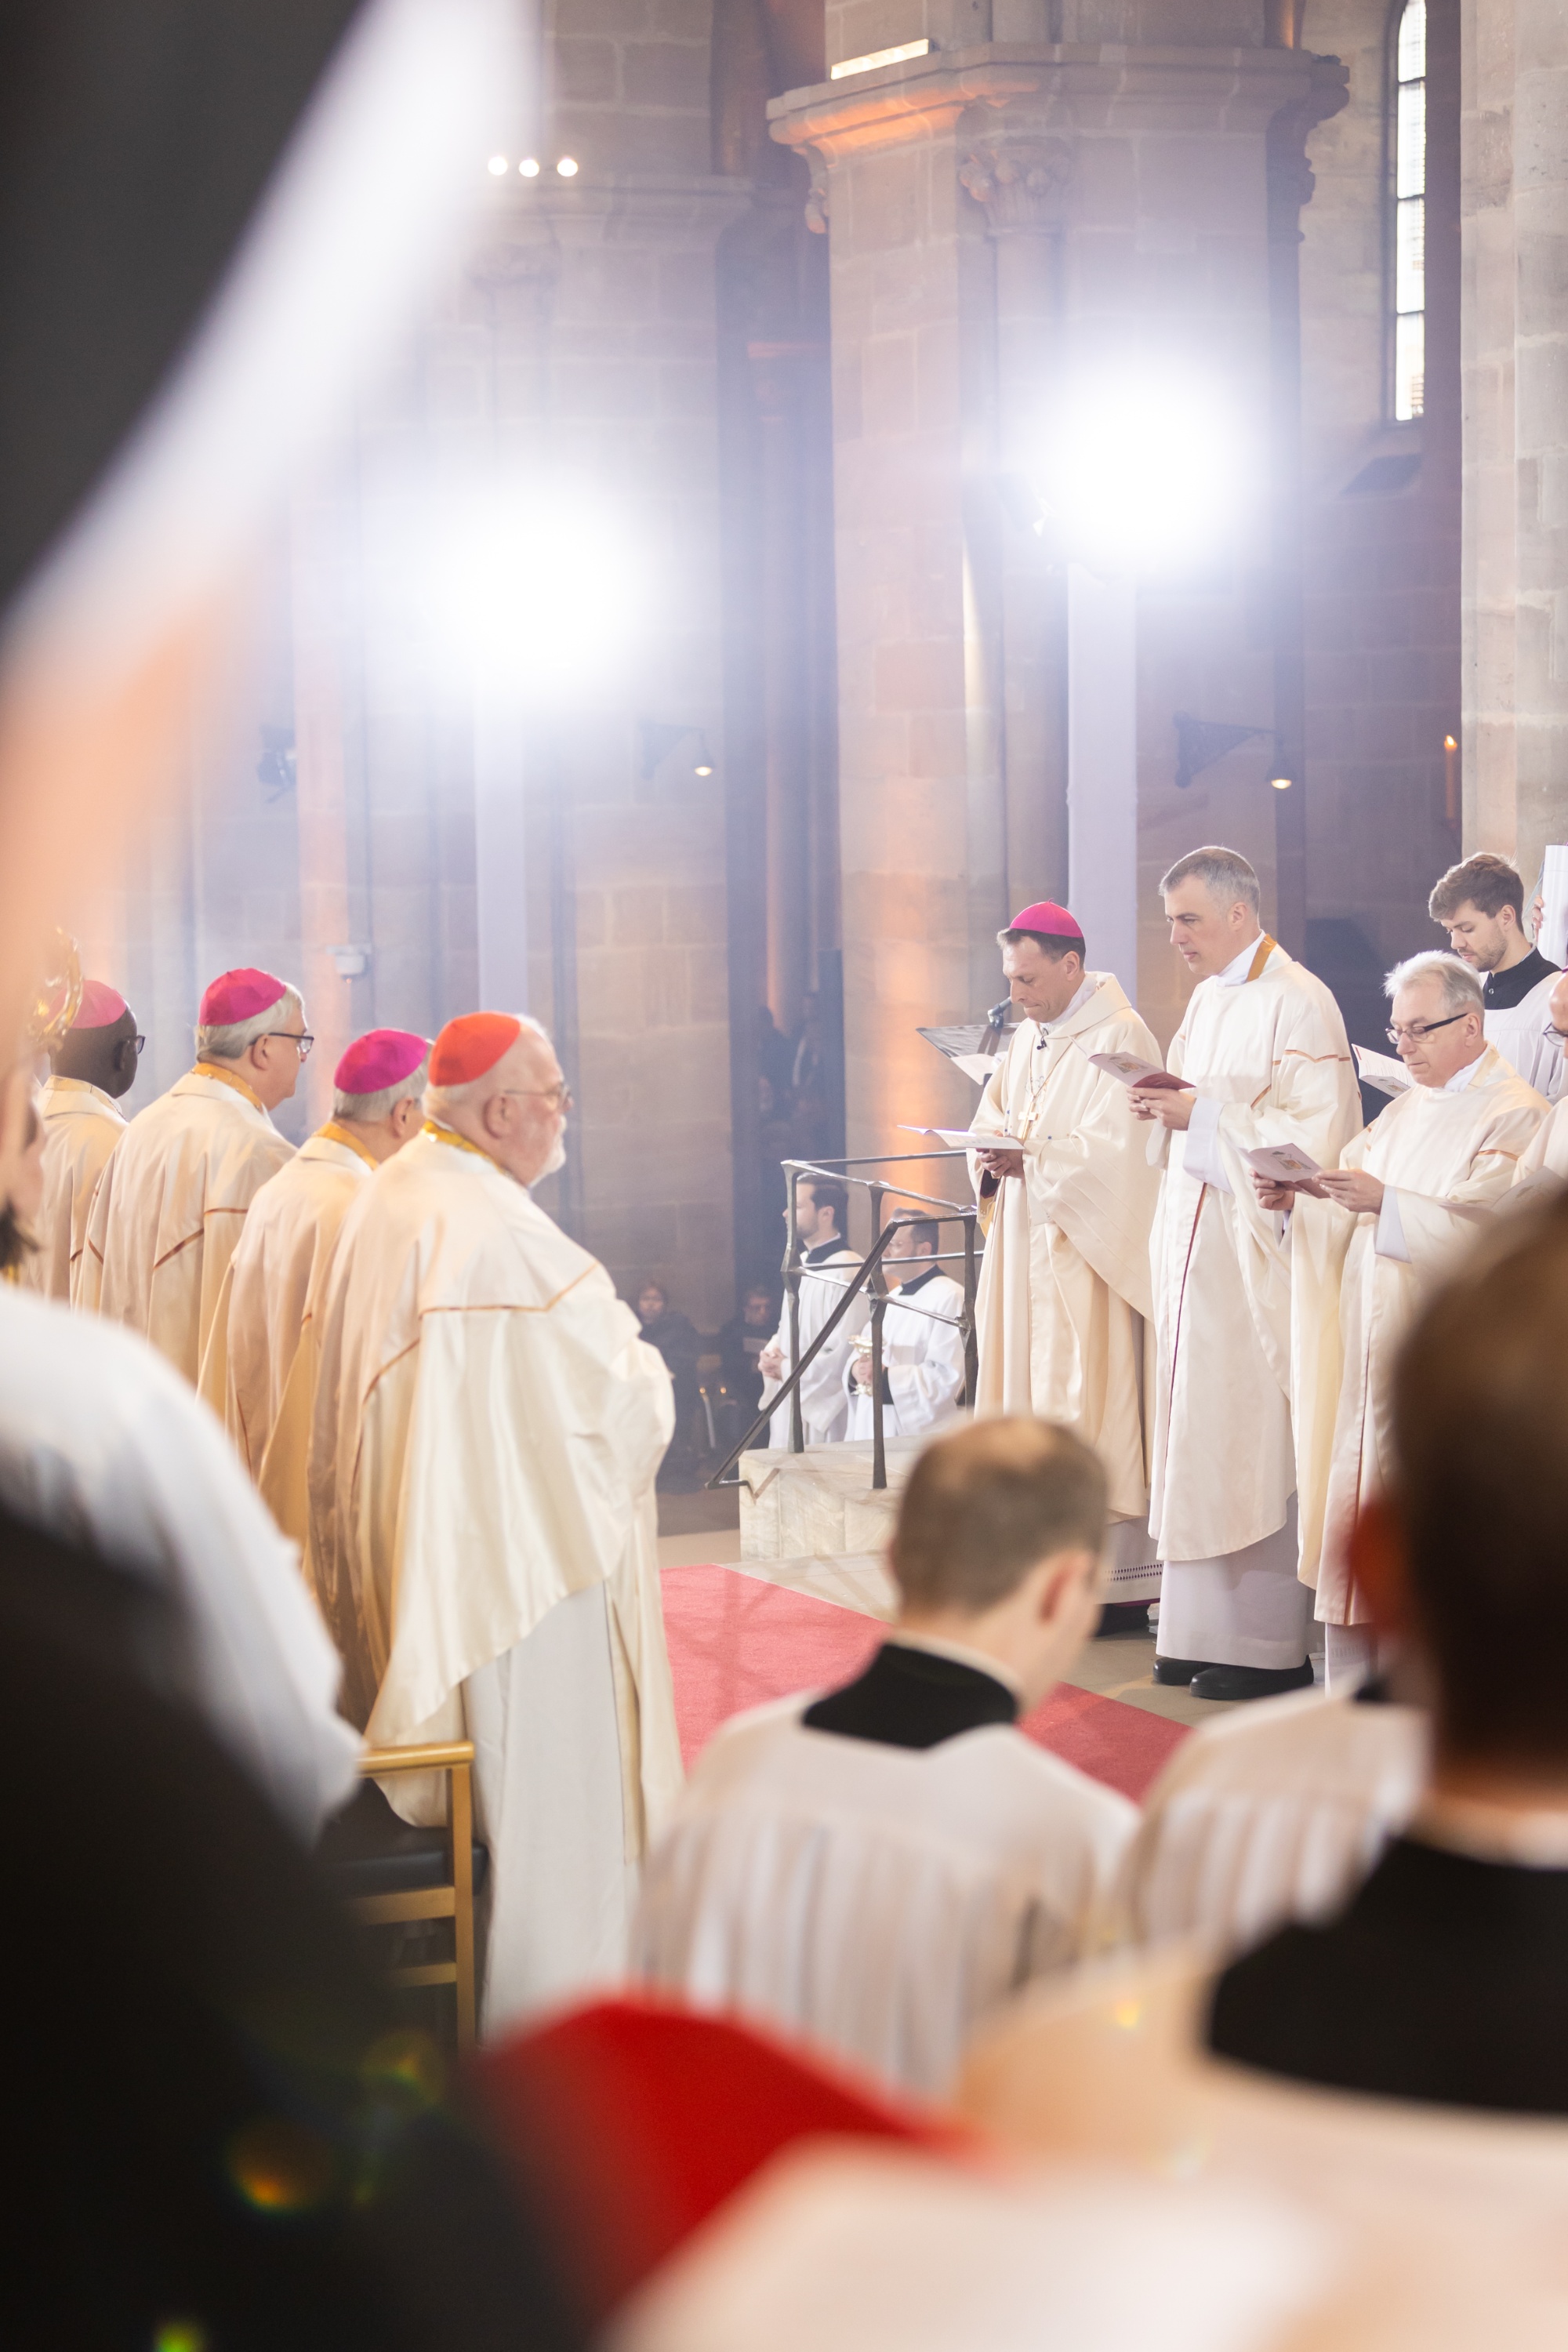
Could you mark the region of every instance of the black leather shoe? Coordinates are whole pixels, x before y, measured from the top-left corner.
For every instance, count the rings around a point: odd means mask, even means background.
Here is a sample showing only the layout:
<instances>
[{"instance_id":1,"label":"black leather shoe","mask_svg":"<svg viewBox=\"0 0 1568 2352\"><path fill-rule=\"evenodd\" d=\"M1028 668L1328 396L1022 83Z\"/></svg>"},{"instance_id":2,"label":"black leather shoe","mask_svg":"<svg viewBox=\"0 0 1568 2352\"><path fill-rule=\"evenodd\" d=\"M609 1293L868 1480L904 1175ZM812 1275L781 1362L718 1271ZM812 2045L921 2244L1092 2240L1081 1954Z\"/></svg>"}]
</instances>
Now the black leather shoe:
<instances>
[{"instance_id":1,"label":"black leather shoe","mask_svg":"<svg viewBox=\"0 0 1568 2352\"><path fill-rule=\"evenodd\" d=\"M1262 1669L1233 1664L1214 1664L1194 1675L1190 1685L1193 1696L1207 1701L1234 1702L1264 1698L1311 1686L1315 1678L1310 1660L1305 1660L1297 1667L1277 1670Z\"/></svg>"},{"instance_id":2,"label":"black leather shoe","mask_svg":"<svg viewBox=\"0 0 1568 2352\"><path fill-rule=\"evenodd\" d=\"M1156 1652L1152 1673L1152 1682L1163 1685L1184 1686L1192 1683L1195 1676L1213 1671L1229 1671L1215 1668L1211 1662L1184 1659L1163 1655Z\"/></svg>"},{"instance_id":3,"label":"black leather shoe","mask_svg":"<svg viewBox=\"0 0 1568 2352\"><path fill-rule=\"evenodd\" d=\"M1149 1601L1109 1602L1103 1604L1094 1638L1129 1634L1147 1634L1149 1631L1148 1618Z\"/></svg>"}]
</instances>

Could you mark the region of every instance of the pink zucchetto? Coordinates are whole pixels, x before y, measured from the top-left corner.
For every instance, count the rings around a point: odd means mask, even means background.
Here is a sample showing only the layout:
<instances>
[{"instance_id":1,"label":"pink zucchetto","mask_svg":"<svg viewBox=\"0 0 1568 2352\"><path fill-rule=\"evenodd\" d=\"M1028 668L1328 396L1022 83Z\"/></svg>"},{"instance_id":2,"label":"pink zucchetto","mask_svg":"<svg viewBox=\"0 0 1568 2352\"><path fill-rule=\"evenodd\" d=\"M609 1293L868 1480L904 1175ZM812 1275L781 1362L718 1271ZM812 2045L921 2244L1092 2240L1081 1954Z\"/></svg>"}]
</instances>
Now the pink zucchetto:
<instances>
[{"instance_id":1,"label":"pink zucchetto","mask_svg":"<svg viewBox=\"0 0 1568 2352\"><path fill-rule=\"evenodd\" d=\"M464 1085L489 1072L521 1035L521 1023L513 1015L485 1011L452 1019L440 1031L431 1053L430 1083L438 1087Z\"/></svg>"},{"instance_id":2,"label":"pink zucchetto","mask_svg":"<svg viewBox=\"0 0 1568 2352\"><path fill-rule=\"evenodd\" d=\"M288 983L267 971L253 968L239 968L220 975L208 985L201 1000L197 1024L204 1028L221 1028L246 1022L279 1003L287 993Z\"/></svg>"},{"instance_id":3,"label":"pink zucchetto","mask_svg":"<svg viewBox=\"0 0 1568 2352\"><path fill-rule=\"evenodd\" d=\"M1014 915L1007 928L1014 930L1030 931L1048 936L1061 937L1081 942L1083 936L1080 925L1069 910L1055 902L1044 901L1031 904Z\"/></svg>"},{"instance_id":4,"label":"pink zucchetto","mask_svg":"<svg viewBox=\"0 0 1568 2352\"><path fill-rule=\"evenodd\" d=\"M374 1095L414 1075L430 1051L430 1041L419 1034L389 1028L370 1031L354 1041L341 1056L334 1073L334 1087L343 1095Z\"/></svg>"},{"instance_id":5,"label":"pink zucchetto","mask_svg":"<svg viewBox=\"0 0 1568 2352\"><path fill-rule=\"evenodd\" d=\"M110 1027L122 1018L128 1010L126 1000L119 992L103 982L89 980L84 983L79 1007L70 1027L73 1032Z\"/></svg>"}]
</instances>

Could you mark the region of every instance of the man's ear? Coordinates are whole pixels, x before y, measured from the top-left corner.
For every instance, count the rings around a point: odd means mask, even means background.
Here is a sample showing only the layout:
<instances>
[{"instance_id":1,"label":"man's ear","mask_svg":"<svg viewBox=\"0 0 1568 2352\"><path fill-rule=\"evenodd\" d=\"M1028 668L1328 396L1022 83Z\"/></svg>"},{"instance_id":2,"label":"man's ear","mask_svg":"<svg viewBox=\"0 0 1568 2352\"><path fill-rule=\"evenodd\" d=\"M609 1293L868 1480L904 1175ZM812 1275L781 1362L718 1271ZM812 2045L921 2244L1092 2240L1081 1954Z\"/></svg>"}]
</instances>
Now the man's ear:
<instances>
[{"instance_id":1,"label":"man's ear","mask_svg":"<svg viewBox=\"0 0 1568 2352\"><path fill-rule=\"evenodd\" d=\"M1042 1623L1059 1617L1069 1602L1077 1587L1086 1576L1092 1580L1098 1570L1098 1557L1086 1549L1080 1548L1055 1553L1041 1563L1038 1614Z\"/></svg>"},{"instance_id":2,"label":"man's ear","mask_svg":"<svg viewBox=\"0 0 1568 2352\"><path fill-rule=\"evenodd\" d=\"M1410 1615L1407 1566L1404 1533L1396 1512L1387 1497L1380 1496L1364 1503L1352 1528L1348 1548L1352 1580L1365 1600L1380 1633L1397 1634L1406 1630Z\"/></svg>"}]
</instances>

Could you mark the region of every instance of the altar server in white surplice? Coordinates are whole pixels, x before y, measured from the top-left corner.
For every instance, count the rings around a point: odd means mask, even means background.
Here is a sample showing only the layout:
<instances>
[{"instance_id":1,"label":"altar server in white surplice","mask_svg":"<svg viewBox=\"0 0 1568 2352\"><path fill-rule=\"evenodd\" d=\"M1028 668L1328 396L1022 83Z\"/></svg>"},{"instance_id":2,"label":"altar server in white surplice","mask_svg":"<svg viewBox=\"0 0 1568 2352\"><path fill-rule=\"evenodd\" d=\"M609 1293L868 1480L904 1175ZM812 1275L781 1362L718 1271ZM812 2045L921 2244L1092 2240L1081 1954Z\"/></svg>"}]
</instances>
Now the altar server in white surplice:
<instances>
[{"instance_id":1,"label":"altar server in white surplice","mask_svg":"<svg viewBox=\"0 0 1568 2352\"><path fill-rule=\"evenodd\" d=\"M963 1383L963 1287L937 1264L941 1230L938 1221L907 1210L891 1220L895 1229L881 1261L891 1290L882 1323L884 1434L905 1437L929 1433L954 1415ZM870 1440L875 1433L868 1328L856 1342L844 1376L848 1404L847 1440Z\"/></svg>"},{"instance_id":2,"label":"altar server in white surplice","mask_svg":"<svg viewBox=\"0 0 1568 2352\"><path fill-rule=\"evenodd\" d=\"M1033 1744L1016 1726L1070 1665L1098 1613L1106 1489L1100 1462L1071 1433L1045 1423L995 1416L946 1434L921 1453L905 1489L889 1556L901 1609L869 1667L843 1689L779 1702L727 1724L705 1749L670 1828L649 1857L634 1939L634 1973L698 2007L742 2015L808 2039L904 2092L942 2096L977 2021L1031 1979L1072 1966L1090 1943L1137 1814L1127 1800Z\"/></svg>"},{"instance_id":3,"label":"altar server in white surplice","mask_svg":"<svg viewBox=\"0 0 1568 2352\"><path fill-rule=\"evenodd\" d=\"M796 1231L801 1275L798 1306L800 1351L803 1359L841 1300L859 1260L842 1237L848 1199L845 1186L824 1180L801 1179L796 1187ZM845 1386L855 1336L864 1329L868 1302L858 1295L828 1341L804 1373L800 1388L804 1440L807 1446L843 1440L848 1414ZM788 1294L778 1331L757 1358L763 1377L763 1403L775 1394L792 1368ZM786 1401L771 1416L769 1444L777 1450L790 1447L792 1412Z\"/></svg>"},{"instance_id":4,"label":"altar server in white surplice","mask_svg":"<svg viewBox=\"0 0 1568 2352\"><path fill-rule=\"evenodd\" d=\"M223 1417L237 1448L283 1531L304 1547L308 1538L307 1465L319 1338L314 1323L338 1233L352 1201L379 1166L419 1131L430 1042L416 1033L377 1029L352 1043L336 1066L332 1116L255 1196L227 1273L203 1365L202 1392Z\"/></svg>"},{"instance_id":5,"label":"altar server in white surplice","mask_svg":"<svg viewBox=\"0 0 1568 2352\"><path fill-rule=\"evenodd\" d=\"M63 1302L70 1297L73 1272L83 1249L89 1208L101 1170L128 1127L117 1103L135 1081L140 1044L134 1017L120 992L101 982L88 981L72 1026L51 1054L51 1075L43 1090L40 1108L44 1127L44 1195L33 1234L38 1246L21 1268L21 1279L31 1287Z\"/></svg>"},{"instance_id":6,"label":"altar server in white surplice","mask_svg":"<svg viewBox=\"0 0 1568 2352\"><path fill-rule=\"evenodd\" d=\"M312 1555L318 1590L345 1659L350 1706L376 1746L473 1738L479 1815L493 1873L484 2011L488 2029L621 1973L637 1864L679 1786L681 1769L658 1581L653 1479L674 1425L669 1375L602 1268L533 1202L527 1187L563 1164L567 1094L552 1049L535 1023L480 1013L447 1024L432 1051L425 1129L363 1187L344 1220L326 1286L310 1465ZM386 1794L409 1819L440 1820L443 1792L396 1780Z\"/></svg>"},{"instance_id":7,"label":"altar server in white surplice","mask_svg":"<svg viewBox=\"0 0 1568 2352\"><path fill-rule=\"evenodd\" d=\"M974 1155L973 1171L987 1235L977 1300L978 1408L1033 1413L1065 1423L1098 1450L1110 1479L1107 1601L1141 1607L1158 1596L1161 1578L1148 1525L1146 1350L1152 1353L1149 1238L1161 1182L1123 1084L1091 1066L1090 1055L1119 1052L1158 1066L1160 1047L1112 975L1085 971L1085 942L1071 912L1049 901L1023 908L999 938L1013 1002L1023 1014L981 1101L973 1126L1024 1139L1023 1149Z\"/></svg>"},{"instance_id":8,"label":"altar server in white surplice","mask_svg":"<svg viewBox=\"0 0 1568 2352\"><path fill-rule=\"evenodd\" d=\"M1568 1181L1568 1100L1561 1086L1553 1091L1551 1115L1541 1124L1522 1155L1515 1171L1513 1201L1521 1202ZM1568 976L1565 972L1553 984L1547 1000L1548 1019L1561 1062L1568 1054Z\"/></svg>"},{"instance_id":9,"label":"altar server in white surplice","mask_svg":"<svg viewBox=\"0 0 1568 2352\"><path fill-rule=\"evenodd\" d=\"M1351 1529L1365 1499L1384 1488L1389 1465L1389 1385L1394 1358L1420 1298L1510 1192L1520 1160L1548 1115L1548 1105L1484 1037L1482 989L1473 970L1456 957L1434 952L1410 959L1388 974L1393 1037L1414 1083L1345 1148L1338 1171L1296 1191L1256 1182L1263 1206L1290 1215L1299 1362L1304 1393L1337 1395L1331 1449L1307 1446L1322 1493L1303 1496L1301 1574L1317 1587L1316 1616L1326 1623L1328 1679L1363 1673L1372 1662L1370 1618L1347 1565Z\"/></svg>"},{"instance_id":10,"label":"altar server in white surplice","mask_svg":"<svg viewBox=\"0 0 1568 2352\"><path fill-rule=\"evenodd\" d=\"M1124 1862L1114 1908L1120 1937L1141 1944L1198 1937L1222 1957L1251 1947L1289 1921L1320 1919L1340 1909L1372 1869L1390 1838L1401 1833L1419 1804L1428 1766L1429 1726L1424 1710L1394 1701L1380 1683L1328 1695L1303 1690L1221 1717L1185 1739L1144 1800L1142 1817Z\"/></svg>"},{"instance_id":11,"label":"altar server in white surplice","mask_svg":"<svg viewBox=\"0 0 1568 2352\"><path fill-rule=\"evenodd\" d=\"M1150 1523L1163 1561L1156 1680L1191 1684L1194 1696L1215 1699L1258 1698L1307 1684L1308 1589L1300 1581L1289 1244L1279 1218L1260 1204L1245 1150L1290 1143L1331 1169L1363 1119L1344 1025L1327 987L1260 930L1257 874L1237 852L1208 846L1177 861L1162 881L1173 943L1198 982L1167 1060L1184 1088L1133 1093L1136 1114L1172 1131L1158 1139L1165 1165L1152 1247L1157 1346Z\"/></svg>"},{"instance_id":12,"label":"altar server in white surplice","mask_svg":"<svg viewBox=\"0 0 1568 2352\"><path fill-rule=\"evenodd\" d=\"M249 968L226 973L209 985L201 1002L195 1068L134 1118L101 1177L93 1201L73 1299L145 1336L195 1386L228 1266L252 1199L292 1155L293 1147L274 1128L269 1112L293 1095L310 1041L299 992L273 975Z\"/></svg>"}]
</instances>

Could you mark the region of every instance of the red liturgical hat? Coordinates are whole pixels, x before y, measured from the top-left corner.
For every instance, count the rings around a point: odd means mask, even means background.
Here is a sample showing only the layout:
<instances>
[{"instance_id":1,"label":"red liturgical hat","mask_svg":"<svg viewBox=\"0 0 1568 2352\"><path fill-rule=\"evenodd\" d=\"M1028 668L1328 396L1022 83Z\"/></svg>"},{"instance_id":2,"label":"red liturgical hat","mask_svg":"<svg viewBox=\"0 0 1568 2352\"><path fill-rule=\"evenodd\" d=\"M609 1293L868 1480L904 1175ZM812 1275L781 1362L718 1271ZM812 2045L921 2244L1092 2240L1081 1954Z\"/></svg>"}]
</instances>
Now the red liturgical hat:
<instances>
[{"instance_id":1,"label":"red liturgical hat","mask_svg":"<svg viewBox=\"0 0 1568 2352\"><path fill-rule=\"evenodd\" d=\"M390 1028L374 1030L355 1040L341 1056L334 1073L334 1086L341 1094L374 1095L414 1075L430 1052L430 1041L416 1034Z\"/></svg>"},{"instance_id":2,"label":"red liturgical hat","mask_svg":"<svg viewBox=\"0 0 1568 2352\"><path fill-rule=\"evenodd\" d=\"M1066 938L1081 941L1083 935L1078 919L1065 908L1054 902L1045 901L1032 904L1025 908L1011 919L1009 929Z\"/></svg>"},{"instance_id":3,"label":"red liturgical hat","mask_svg":"<svg viewBox=\"0 0 1568 2352\"><path fill-rule=\"evenodd\" d=\"M220 975L209 984L202 998L199 1013L199 1025L206 1028L228 1026L247 1021L279 1003L287 993L288 983L269 973L256 968L239 968Z\"/></svg>"},{"instance_id":4,"label":"red liturgical hat","mask_svg":"<svg viewBox=\"0 0 1568 2352\"><path fill-rule=\"evenodd\" d=\"M85 982L79 1009L71 1026L73 1031L91 1030L110 1026L119 1021L128 1011L126 1001L121 993L105 983L89 980Z\"/></svg>"},{"instance_id":5,"label":"red liturgical hat","mask_svg":"<svg viewBox=\"0 0 1568 2352\"><path fill-rule=\"evenodd\" d=\"M430 1083L437 1087L467 1084L489 1072L521 1035L521 1023L513 1015L486 1011L452 1019L441 1029L431 1053Z\"/></svg>"}]
</instances>

